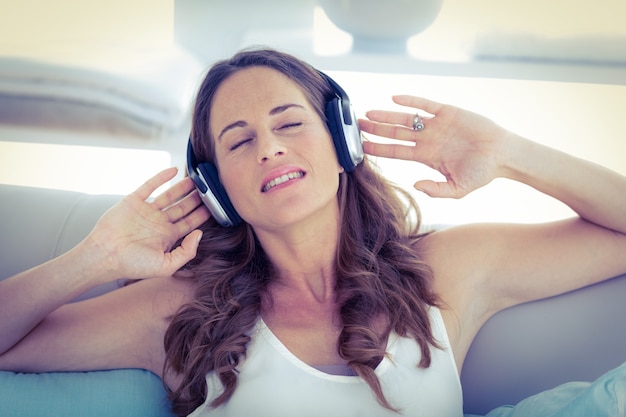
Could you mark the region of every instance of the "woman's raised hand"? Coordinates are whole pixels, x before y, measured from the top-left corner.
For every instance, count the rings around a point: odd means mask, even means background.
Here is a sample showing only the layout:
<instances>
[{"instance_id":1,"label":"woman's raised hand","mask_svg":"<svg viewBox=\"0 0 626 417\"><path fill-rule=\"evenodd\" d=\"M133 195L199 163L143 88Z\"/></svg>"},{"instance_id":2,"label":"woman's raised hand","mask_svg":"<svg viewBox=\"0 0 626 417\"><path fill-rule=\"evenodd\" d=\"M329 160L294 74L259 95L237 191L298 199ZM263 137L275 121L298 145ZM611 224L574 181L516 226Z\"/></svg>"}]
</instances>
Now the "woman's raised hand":
<instances>
[{"instance_id":1,"label":"woman's raised hand","mask_svg":"<svg viewBox=\"0 0 626 417\"><path fill-rule=\"evenodd\" d=\"M147 200L153 192L176 175L176 168L169 168L157 174L106 212L98 222L84 243L94 245L89 249L94 249L105 255L106 266L114 277L121 278L143 278L163 276L169 276L195 256L202 233L196 229L210 217L209 213L202 203L190 178L185 178L152 200ZM178 247L173 246L182 238L184 238Z\"/></svg>"},{"instance_id":2,"label":"woman's raised hand","mask_svg":"<svg viewBox=\"0 0 626 417\"><path fill-rule=\"evenodd\" d=\"M506 151L512 134L485 117L453 106L442 104L418 97L401 95L393 97L393 102L416 110L409 112L399 112L376 110L366 112L367 119L359 121L361 131L406 142L408 144L364 142L364 151L371 155L417 161L437 170L446 178L445 182L422 180L415 183L415 188L433 197L446 197L459 198L485 185L495 178L503 174ZM414 117L419 110L429 114L423 116L424 130L413 130Z\"/></svg>"}]
</instances>

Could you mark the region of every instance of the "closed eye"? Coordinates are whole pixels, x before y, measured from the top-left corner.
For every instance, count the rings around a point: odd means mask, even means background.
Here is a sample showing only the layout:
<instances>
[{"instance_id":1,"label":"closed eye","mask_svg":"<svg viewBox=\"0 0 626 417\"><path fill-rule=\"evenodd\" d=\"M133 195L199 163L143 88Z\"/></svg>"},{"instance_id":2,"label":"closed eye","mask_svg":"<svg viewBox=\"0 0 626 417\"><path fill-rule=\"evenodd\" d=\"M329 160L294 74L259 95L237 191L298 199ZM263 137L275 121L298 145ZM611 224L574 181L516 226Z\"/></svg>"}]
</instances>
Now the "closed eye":
<instances>
[{"instance_id":1,"label":"closed eye","mask_svg":"<svg viewBox=\"0 0 626 417\"><path fill-rule=\"evenodd\" d=\"M302 124L301 122L295 122L293 123L288 123L284 125L283 125L278 129L286 129L298 127L303 125Z\"/></svg>"},{"instance_id":2,"label":"closed eye","mask_svg":"<svg viewBox=\"0 0 626 417\"><path fill-rule=\"evenodd\" d=\"M241 140L236 142L228 148L230 150L228 151L233 151L244 145L249 142L252 141L252 138L247 138L243 140Z\"/></svg>"}]
</instances>

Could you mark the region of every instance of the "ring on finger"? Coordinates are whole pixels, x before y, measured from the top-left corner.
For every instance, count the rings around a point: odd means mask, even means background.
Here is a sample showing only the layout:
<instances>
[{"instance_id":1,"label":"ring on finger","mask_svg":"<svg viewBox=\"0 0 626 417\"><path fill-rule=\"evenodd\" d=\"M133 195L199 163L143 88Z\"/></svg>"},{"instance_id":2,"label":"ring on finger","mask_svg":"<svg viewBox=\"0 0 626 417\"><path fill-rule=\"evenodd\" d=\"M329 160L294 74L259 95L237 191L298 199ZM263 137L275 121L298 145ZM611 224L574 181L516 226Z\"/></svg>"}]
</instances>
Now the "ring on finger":
<instances>
[{"instance_id":1,"label":"ring on finger","mask_svg":"<svg viewBox=\"0 0 626 417\"><path fill-rule=\"evenodd\" d=\"M421 131L425 128L422 117L417 113L416 113L413 119L413 130L417 131Z\"/></svg>"}]
</instances>

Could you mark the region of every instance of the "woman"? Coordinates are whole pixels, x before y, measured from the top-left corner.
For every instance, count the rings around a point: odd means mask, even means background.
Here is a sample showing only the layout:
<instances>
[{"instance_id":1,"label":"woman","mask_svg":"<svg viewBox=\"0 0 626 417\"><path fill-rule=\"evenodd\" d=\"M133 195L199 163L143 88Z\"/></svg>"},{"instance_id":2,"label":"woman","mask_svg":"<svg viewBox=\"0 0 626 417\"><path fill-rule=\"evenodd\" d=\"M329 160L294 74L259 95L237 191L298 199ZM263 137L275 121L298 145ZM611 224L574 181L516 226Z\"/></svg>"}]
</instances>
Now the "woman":
<instances>
[{"instance_id":1,"label":"woman","mask_svg":"<svg viewBox=\"0 0 626 417\"><path fill-rule=\"evenodd\" d=\"M195 107L191 144L199 162L212 161L232 204L243 222L233 227L220 226L203 205L191 179L185 179L148 203L150 193L175 175L175 170L163 171L106 213L85 240L61 257L0 283L0 369L31 371L105 369L127 367L150 369L164 378L178 415L462 415L459 372L477 329L495 312L522 302L554 295L623 273L626 263L621 255L626 247L626 180L618 174L524 139L471 112L414 97L398 96L395 103L411 108L410 112L371 111L359 124L363 132L407 141L410 146L363 143L366 154L412 160L429 165L446 176L446 183L419 181L415 186L433 197L461 197L500 176L521 181L568 204L579 217L543 225L464 225L420 236L418 223L409 222L418 208L378 175L367 160L350 171L338 161L323 107L335 95L327 79L296 58L273 51L247 51L212 67L201 86ZM65 304L87 288L122 277L143 279L120 290L84 302ZM433 116L422 120L414 115L417 109Z\"/></svg>"}]
</instances>

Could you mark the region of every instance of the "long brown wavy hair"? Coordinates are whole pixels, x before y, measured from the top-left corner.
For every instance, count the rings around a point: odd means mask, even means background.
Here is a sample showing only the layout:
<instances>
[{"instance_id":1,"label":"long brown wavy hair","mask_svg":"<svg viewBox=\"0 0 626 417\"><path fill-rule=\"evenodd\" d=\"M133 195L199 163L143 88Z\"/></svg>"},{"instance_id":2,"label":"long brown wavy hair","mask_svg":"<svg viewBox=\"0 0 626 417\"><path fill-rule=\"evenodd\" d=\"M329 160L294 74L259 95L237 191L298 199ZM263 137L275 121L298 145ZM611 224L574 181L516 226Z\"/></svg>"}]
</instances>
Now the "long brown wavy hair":
<instances>
[{"instance_id":1,"label":"long brown wavy hair","mask_svg":"<svg viewBox=\"0 0 626 417\"><path fill-rule=\"evenodd\" d=\"M402 336L414 338L420 347L422 355L418 366L429 367L431 359L430 346L438 346L432 334L427 307L437 305L437 298L432 289L430 268L415 254L415 244L419 238L420 212L410 194L387 181L367 158L353 172L341 173L337 195L342 221L335 263L337 303L343 326L337 344L338 353L347 363L370 387L381 405L394 409L386 399L374 370L384 356L387 337L393 331ZM252 228L245 222L235 227L224 228L211 219L202 226L204 233L195 259L178 272L178 276L195 282L195 297L174 316L165 336L166 362L164 371L180 374L183 382L169 394L176 415L186 415L205 402L207 391L205 375L213 371L223 384L223 392L209 404L216 407L228 401L237 386L238 367L245 358L250 331L259 317L262 301L270 283L276 274ZM272 50L244 50L230 59L219 62L210 69L200 87L195 104L191 139L198 161L214 161L213 139L210 133L209 118L214 94L223 81L239 70L254 66L264 66L280 71L299 85L323 120L325 102L334 96L330 86L311 66L290 55ZM373 319L383 316L387 327L381 333L374 330Z\"/></svg>"}]
</instances>

